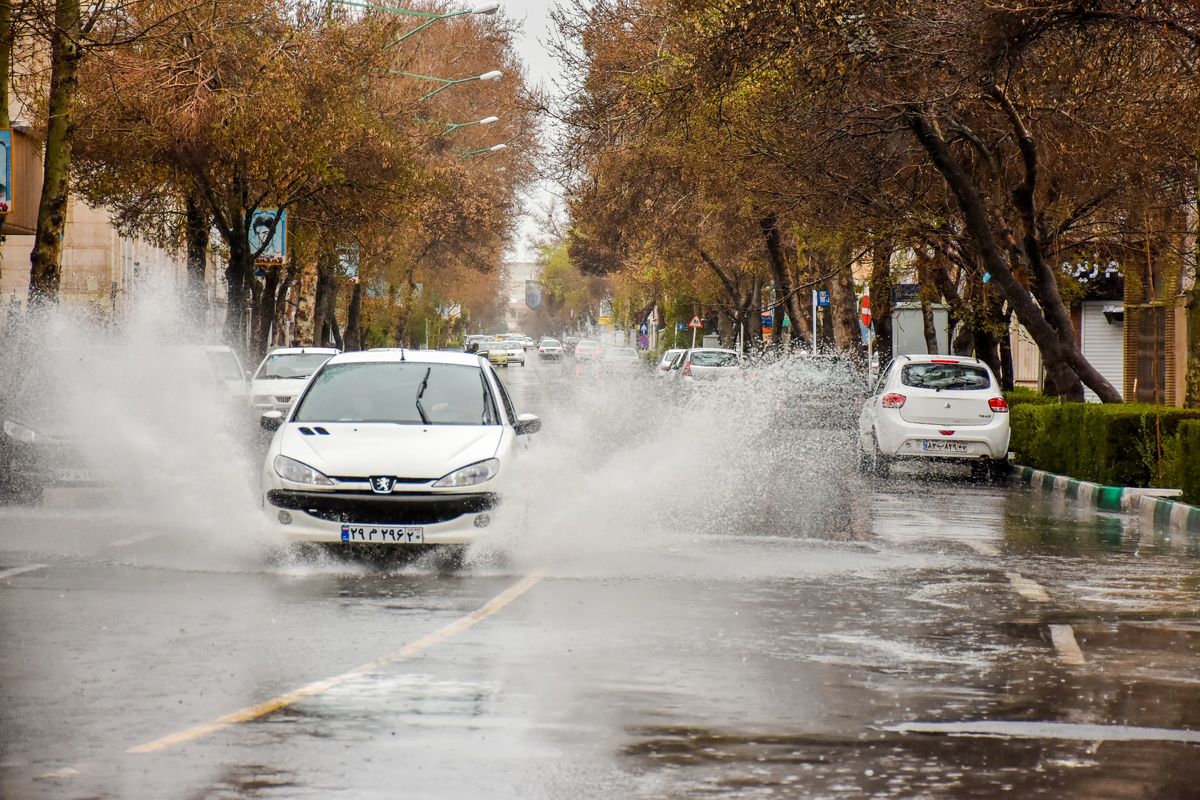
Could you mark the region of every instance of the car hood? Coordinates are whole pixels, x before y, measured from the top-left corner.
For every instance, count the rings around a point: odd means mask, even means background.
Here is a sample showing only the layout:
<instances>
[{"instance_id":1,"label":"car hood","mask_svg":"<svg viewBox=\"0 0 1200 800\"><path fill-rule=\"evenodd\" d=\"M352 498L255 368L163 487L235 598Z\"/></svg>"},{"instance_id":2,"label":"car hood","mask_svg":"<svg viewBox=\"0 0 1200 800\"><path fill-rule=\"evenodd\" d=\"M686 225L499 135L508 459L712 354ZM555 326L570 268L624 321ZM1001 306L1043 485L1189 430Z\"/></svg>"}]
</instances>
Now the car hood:
<instances>
[{"instance_id":1,"label":"car hood","mask_svg":"<svg viewBox=\"0 0 1200 800\"><path fill-rule=\"evenodd\" d=\"M309 378L290 378L288 379L262 379L253 381L250 394L255 395L274 395L295 397L302 391Z\"/></svg>"},{"instance_id":2,"label":"car hood","mask_svg":"<svg viewBox=\"0 0 1200 800\"><path fill-rule=\"evenodd\" d=\"M281 434L280 453L309 465L332 477L363 477L375 475L387 475L405 478L435 480L457 469L496 456L505 430L502 426L442 425L407 425L383 423L289 423ZM311 430L318 428L328 431L328 435L301 433L301 427Z\"/></svg>"}]
</instances>

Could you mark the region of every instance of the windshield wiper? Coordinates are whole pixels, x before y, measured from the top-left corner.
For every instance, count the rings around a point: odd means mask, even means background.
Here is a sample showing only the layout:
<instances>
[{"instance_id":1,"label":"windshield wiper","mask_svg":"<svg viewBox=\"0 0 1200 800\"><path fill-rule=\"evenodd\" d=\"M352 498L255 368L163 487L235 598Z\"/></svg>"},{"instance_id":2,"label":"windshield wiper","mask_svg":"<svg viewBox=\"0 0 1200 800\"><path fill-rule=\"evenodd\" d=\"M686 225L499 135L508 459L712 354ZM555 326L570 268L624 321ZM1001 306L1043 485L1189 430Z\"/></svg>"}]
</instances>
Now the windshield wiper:
<instances>
[{"instance_id":1,"label":"windshield wiper","mask_svg":"<svg viewBox=\"0 0 1200 800\"><path fill-rule=\"evenodd\" d=\"M424 377L421 383L416 397L415 404L423 423L427 425L432 424L421 403L421 399L426 388L431 373L432 367L428 367Z\"/></svg>"}]
</instances>

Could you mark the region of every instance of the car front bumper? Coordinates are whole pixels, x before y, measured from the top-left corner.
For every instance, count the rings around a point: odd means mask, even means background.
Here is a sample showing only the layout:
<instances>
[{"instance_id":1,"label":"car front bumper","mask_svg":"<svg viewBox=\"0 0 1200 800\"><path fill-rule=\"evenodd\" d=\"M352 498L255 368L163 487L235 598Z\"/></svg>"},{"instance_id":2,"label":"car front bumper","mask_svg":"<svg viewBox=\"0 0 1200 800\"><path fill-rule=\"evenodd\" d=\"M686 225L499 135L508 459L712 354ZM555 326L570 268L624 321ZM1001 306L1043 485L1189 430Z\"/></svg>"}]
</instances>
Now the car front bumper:
<instances>
[{"instance_id":1,"label":"car front bumper","mask_svg":"<svg viewBox=\"0 0 1200 800\"><path fill-rule=\"evenodd\" d=\"M328 543L358 542L343 534L343 526L358 528L420 528L423 535L423 544L470 544L484 538L489 532L498 498L494 493L395 493L388 495L342 492L311 492L292 490L272 489L263 494L263 507L275 531L293 542ZM388 540L388 544L403 544Z\"/></svg>"}]
</instances>

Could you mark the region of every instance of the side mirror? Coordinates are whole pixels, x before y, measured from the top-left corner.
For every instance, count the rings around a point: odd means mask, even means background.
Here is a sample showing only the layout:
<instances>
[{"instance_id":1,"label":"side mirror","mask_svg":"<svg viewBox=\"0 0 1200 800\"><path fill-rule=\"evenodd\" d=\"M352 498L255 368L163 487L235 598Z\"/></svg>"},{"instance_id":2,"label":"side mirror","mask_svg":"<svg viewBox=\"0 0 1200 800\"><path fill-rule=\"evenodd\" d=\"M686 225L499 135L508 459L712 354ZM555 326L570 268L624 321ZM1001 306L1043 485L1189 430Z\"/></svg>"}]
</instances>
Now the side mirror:
<instances>
[{"instance_id":1,"label":"side mirror","mask_svg":"<svg viewBox=\"0 0 1200 800\"><path fill-rule=\"evenodd\" d=\"M540 419L537 415L527 413L518 415L514 428L517 435L523 435L535 433L541 429L542 424Z\"/></svg>"},{"instance_id":2,"label":"side mirror","mask_svg":"<svg viewBox=\"0 0 1200 800\"><path fill-rule=\"evenodd\" d=\"M276 410L270 410L262 414L260 418L260 425L263 430L270 431L275 431L280 428L283 422L283 412Z\"/></svg>"}]
</instances>

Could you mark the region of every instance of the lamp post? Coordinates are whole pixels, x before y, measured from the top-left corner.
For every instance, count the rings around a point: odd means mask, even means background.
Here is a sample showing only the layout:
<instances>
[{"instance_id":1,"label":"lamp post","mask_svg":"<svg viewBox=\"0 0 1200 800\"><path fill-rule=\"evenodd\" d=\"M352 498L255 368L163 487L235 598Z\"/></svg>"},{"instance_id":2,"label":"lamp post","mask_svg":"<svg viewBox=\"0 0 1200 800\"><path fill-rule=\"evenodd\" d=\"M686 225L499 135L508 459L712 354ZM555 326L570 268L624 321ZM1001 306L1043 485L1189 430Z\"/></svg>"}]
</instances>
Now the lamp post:
<instances>
[{"instance_id":1,"label":"lamp post","mask_svg":"<svg viewBox=\"0 0 1200 800\"><path fill-rule=\"evenodd\" d=\"M489 147L460 153L460 158L467 158L481 155L485 155L502 151L507 149L508 145L505 143L499 143Z\"/></svg>"},{"instance_id":2,"label":"lamp post","mask_svg":"<svg viewBox=\"0 0 1200 800\"><path fill-rule=\"evenodd\" d=\"M463 9L442 13L418 10L399 8L354 0L332 0L338 4L367 9L383 11L400 15L416 17L425 19L425 21L387 45L385 49L393 47L427 27L441 20L472 14L490 15L496 13L500 6L499 2L487 2Z\"/></svg>"},{"instance_id":3,"label":"lamp post","mask_svg":"<svg viewBox=\"0 0 1200 800\"><path fill-rule=\"evenodd\" d=\"M484 126L493 124L499 121L499 117L495 116L490 116L479 120L462 123L449 123L442 135L446 135L461 128L478 125Z\"/></svg>"},{"instance_id":4,"label":"lamp post","mask_svg":"<svg viewBox=\"0 0 1200 800\"><path fill-rule=\"evenodd\" d=\"M408 77L440 83L439 87L422 96L419 100L426 100L453 86L476 81L497 81L502 77L503 73L497 70L490 71L479 75L456 79L449 79L421 74L389 69L386 74Z\"/></svg>"}]
</instances>

